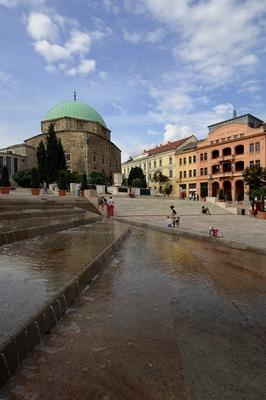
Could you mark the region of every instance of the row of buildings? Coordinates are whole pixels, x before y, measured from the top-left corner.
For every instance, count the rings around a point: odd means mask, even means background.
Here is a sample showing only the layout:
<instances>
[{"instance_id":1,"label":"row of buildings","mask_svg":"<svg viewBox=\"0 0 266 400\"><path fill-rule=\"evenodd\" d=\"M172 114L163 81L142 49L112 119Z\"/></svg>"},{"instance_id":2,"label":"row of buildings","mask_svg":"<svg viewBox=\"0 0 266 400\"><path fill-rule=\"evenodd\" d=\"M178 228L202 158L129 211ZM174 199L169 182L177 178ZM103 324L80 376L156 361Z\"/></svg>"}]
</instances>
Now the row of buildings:
<instances>
[{"instance_id":1,"label":"row of buildings","mask_svg":"<svg viewBox=\"0 0 266 400\"><path fill-rule=\"evenodd\" d=\"M11 177L17 172L32 168L37 166L37 159L36 152L40 142L45 139L45 135L48 131L50 124L54 124L54 129L58 138L60 138L65 152L68 170L77 172L80 174L95 171L103 173L108 177L112 177L114 173L121 172L121 151L111 140L111 133L102 117L97 111L87 104L74 99L73 101L67 101L59 103L49 110L41 122L41 133L27 139L21 144L12 145L5 148L0 149L0 168L7 165Z\"/></svg>"},{"instance_id":2,"label":"row of buildings","mask_svg":"<svg viewBox=\"0 0 266 400\"><path fill-rule=\"evenodd\" d=\"M210 196L217 197L222 189L225 198L240 200L244 197L244 185L242 173L246 167L254 165L266 166L266 124L258 118L250 114L246 114L238 117L234 114L233 118L209 126L208 137L200 141L193 135L177 141L162 144L131 158L122 164L122 173L126 179L129 175L131 168L136 166L141 167L146 177L148 187L162 192L167 184L175 196L182 198L197 194L202 197ZM154 172L160 172L168 177L168 182L163 184L153 181Z\"/></svg>"}]
</instances>

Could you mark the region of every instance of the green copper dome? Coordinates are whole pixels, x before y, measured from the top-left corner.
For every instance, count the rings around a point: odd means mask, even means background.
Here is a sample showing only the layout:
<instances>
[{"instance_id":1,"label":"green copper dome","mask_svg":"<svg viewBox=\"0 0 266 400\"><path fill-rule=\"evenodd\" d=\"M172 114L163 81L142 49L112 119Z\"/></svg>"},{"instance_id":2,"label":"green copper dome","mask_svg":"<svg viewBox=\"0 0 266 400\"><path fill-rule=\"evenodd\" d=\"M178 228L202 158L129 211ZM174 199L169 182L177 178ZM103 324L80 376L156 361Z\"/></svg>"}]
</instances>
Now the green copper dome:
<instances>
[{"instance_id":1,"label":"green copper dome","mask_svg":"<svg viewBox=\"0 0 266 400\"><path fill-rule=\"evenodd\" d=\"M58 104L49 110L44 119L44 121L57 119L65 117L69 117L96 122L97 122L106 128L106 125L103 119L99 113L94 109L87 104L83 102L77 101L66 101Z\"/></svg>"}]
</instances>

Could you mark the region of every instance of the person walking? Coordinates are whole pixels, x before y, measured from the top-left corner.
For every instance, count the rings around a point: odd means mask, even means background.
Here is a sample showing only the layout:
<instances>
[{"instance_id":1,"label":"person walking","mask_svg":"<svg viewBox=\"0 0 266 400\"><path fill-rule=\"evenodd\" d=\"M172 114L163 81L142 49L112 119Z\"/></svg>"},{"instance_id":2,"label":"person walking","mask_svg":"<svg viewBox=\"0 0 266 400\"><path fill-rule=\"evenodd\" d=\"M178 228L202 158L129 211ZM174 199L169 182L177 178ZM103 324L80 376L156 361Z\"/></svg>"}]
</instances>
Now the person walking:
<instances>
[{"instance_id":1,"label":"person walking","mask_svg":"<svg viewBox=\"0 0 266 400\"><path fill-rule=\"evenodd\" d=\"M112 197L113 196L110 196L108 201L107 204L107 211L108 217L112 218L114 215L114 201Z\"/></svg>"}]
</instances>

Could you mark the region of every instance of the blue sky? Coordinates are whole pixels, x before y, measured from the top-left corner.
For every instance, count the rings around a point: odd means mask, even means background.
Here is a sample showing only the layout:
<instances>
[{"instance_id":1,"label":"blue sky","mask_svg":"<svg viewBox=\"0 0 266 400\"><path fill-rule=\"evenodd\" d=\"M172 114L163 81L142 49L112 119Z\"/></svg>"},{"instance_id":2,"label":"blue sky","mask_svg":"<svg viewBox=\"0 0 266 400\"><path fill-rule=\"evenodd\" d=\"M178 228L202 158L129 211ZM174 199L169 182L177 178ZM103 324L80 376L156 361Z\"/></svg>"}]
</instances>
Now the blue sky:
<instances>
[{"instance_id":1,"label":"blue sky","mask_svg":"<svg viewBox=\"0 0 266 400\"><path fill-rule=\"evenodd\" d=\"M40 122L48 110L59 102L73 98L73 91L76 90L78 99L91 105L102 115L107 125L112 131L112 140L121 148L123 160L147 148L192 134L200 138L206 136L208 125L231 117L235 106L238 115L249 112L266 121L265 95L265 62L266 0L260 0L75 0L0 0L0 147L20 142L26 138L40 133Z\"/></svg>"}]
</instances>

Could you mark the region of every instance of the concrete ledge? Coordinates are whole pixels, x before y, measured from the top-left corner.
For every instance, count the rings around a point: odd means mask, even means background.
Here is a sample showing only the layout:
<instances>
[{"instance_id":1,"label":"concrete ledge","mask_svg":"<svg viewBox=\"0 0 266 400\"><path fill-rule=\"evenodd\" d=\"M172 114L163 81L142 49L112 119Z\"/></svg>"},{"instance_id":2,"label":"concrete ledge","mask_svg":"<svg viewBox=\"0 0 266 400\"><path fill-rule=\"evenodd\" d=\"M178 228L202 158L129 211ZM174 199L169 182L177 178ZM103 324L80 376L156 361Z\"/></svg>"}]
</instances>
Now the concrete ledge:
<instances>
[{"instance_id":1,"label":"concrete ledge","mask_svg":"<svg viewBox=\"0 0 266 400\"><path fill-rule=\"evenodd\" d=\"M6 342L0 347L0 387L7 382L29 352L41 341L43 336L51 330L51 329L58 321L69 307L86 287L95 275L101 271L106 263L120 246L122 242L129 234L130 230L128 229L115 240L104 250L89 263L84 265L78 275L77 275L60 290L56 297L43 306L35 316L26 322L12 338L10 335Z\"/></svg>"},{"instance_id":2,"label":"concrete ledge","mask_svg":"<svg viewBox=\"0 0 266 400\"><path fill-rule=\"evenodd\" d=\"M0 246L12 243L12 242L29 239L38 236L40 236L68 229L95 222L99 221L102 217L97 215L94 217L90 217L82 219L77 219L73 221L58 224L41 226L33 227L26 229L17 230L13 231L9 231L0 233Z\"/></svg>"},{"instance_id":3,"label":"concrete ledge","mask_svg":"<svg viewBox=\"0 0 266 400\"><path fill-rule=\"evenodd\" d=\"M171 235L183 237L186 237L197 240L201 240L212 244L234 249L238 250L242 250L256 253L257 254L266 255L266 249L261 248L247 245L243 243L235 241L226 240L222 238L209 238L208 235L195 232L191 232L185 231L179 228L170 228L159 226L154 225L146 223L142 223L137 221L133 221L122 218L116 217L115 219L120 222L132 225L165 233ZM229 266L236 269L237 269L248 275L256 277L262 279L266 280L266 273L265 275L259 272L244 266L239 266L234 264Z\"/></svg>"}]
</instances>

